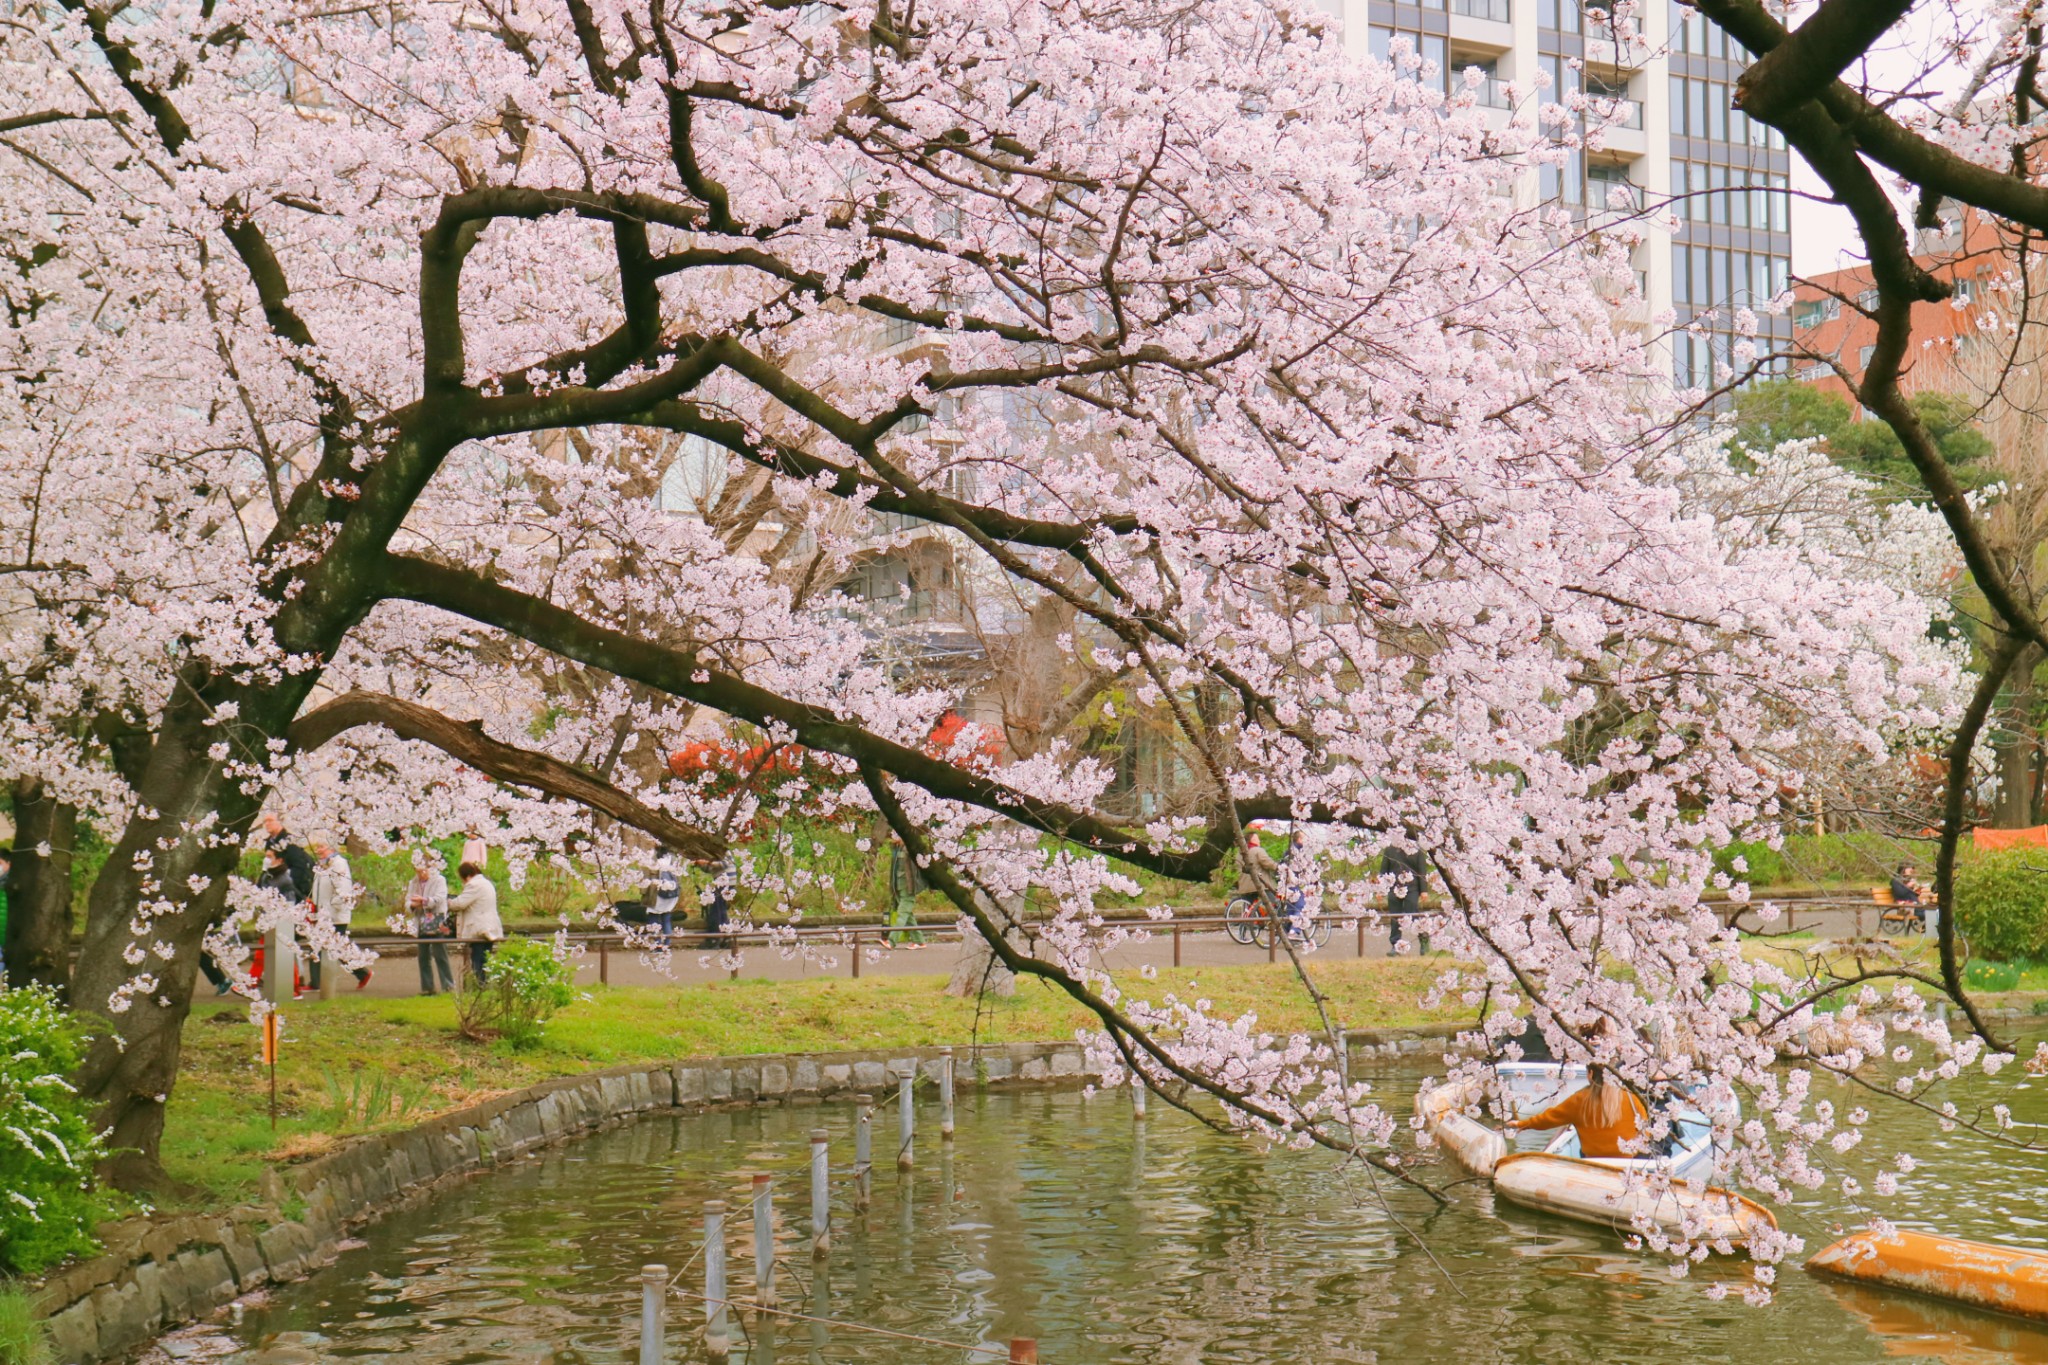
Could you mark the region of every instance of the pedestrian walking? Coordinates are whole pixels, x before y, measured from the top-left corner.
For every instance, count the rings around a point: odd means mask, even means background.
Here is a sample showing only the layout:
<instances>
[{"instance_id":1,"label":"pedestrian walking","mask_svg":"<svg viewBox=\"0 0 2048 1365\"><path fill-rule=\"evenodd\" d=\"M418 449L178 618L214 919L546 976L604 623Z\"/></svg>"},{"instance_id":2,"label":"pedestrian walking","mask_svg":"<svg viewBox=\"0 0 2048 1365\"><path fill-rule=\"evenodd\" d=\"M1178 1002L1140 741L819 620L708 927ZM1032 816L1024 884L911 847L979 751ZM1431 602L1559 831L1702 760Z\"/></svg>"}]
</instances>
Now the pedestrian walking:
<instances>
[{"instance_id":1,"label":"pedestrian walking","mask_svg":"<svg viewBox=\"0 0 2048 1365\"><path fill-rule=\"evenodd\" d=\"M458 867L462 864L473 864L481 870L487 871L489 858L487 843L482 833L480 825L473 824L467 827L466 835L458 860Z\"/></svg>"},{"instance_id":2,"label":"pedestrian walking","mask_svg":"<svg viewBox=\"0 0 2048 1365\"><path fill-rule=\"evenodd\" d=\"M704 933L707 946L731 946L725 936L736 879L730 856L716 860L704 859L698 865L708 872L709 884L699 899L704 911Z\"/></svg>"},{"instance_id":3,"label":"pedestrian walking","mask_svg":"<svg viewBox=\"0 0 2048 1365\"><path fill-rule=\"evenodd\" d=\"M266 841L263 868L257 880L258 889L273 892L302 915L305 900L282 853L282 845ZM217 995L226 995L230 988L227 976L216 966L206 974L215 986ZM263 947L259 944L252 968L252 981L260 990L264 966ZM293 963L293 998L298 999L302 993L298 964L295 956Z\"/></svg>"},{"instance_id":4,"label":"pedestrian walking","mask_svg":"<svg viewBox=\"0 0 2048 1365\"><path fill-rule=\"evenodd\" d=\"M669 946L673 935L674 919L680 900L682 879L679 861L672 852L664 851L657 862L652 878L643 893L643 903L650 932L658 928L663 948Z\"/></svg>"},{"instance_id":5,"label":"pedestrian walking","mask_svg":"<svg viewBox=\"0 0 2048 1365\"><path fill-rule=\"evenodd\" d=\"M923 943L923 935L916 927L915 899L924 888L923 877L899 840L892 839L890 846L890 904L889 923L896 931L888 936L892 944Z\"/></svg>"},{"instance_id":6,"label":"pedestrian walking","mask_svg":"<svg viewBox=\"0 0 2048 1365\"><path fill-rule=\"evenodd\" d=\"M421 849L412 856L415 874L406 891L406 906L414 920L416 937L421 940L417 950L422 995L436 995L435 973L437 969L441 989L453 992L454 984L446 940L452 932L447 886L439 870L433 866L433 856Z\"/></svg>"},{"instance_id":7,"label":"pedestrian walking","mask_svg":"<svg viewBox=\"0 0 2048 1365\"><path fill-rule=\"evenodd\" d=\"M490 953L506 935L498 911L495 886L485 874L483 867L473 862L463 862L457 870L462 888L447 907L455 922L457 937L467 942L471 972L476 983L481 984L488 976L487 965Z\"/></svg>"},{"instance_id":8,"label":"pedestrian walking","mask_svg":"<svg viewBox=\"0 0 2048 1365\"><path fill-rule=\"evenodd\" d=\"M315 840L312 882L309 896L313 922L327 925L344 939L350 935L353 910L358 894L348 862L335 846L331 838L322 837ZM309 985L316 991L320 989L323 953L315 953L309 975ZM358 991L367 986L372 974L371 968L353 968Z\"/></svg>"},{"instance_id":9,"label":"pedestrian walking","mask_svg":"<svg viewBox=\"0 0 2048 1365\"><path fill-rule=\"evenodd\" d=\"M1381 858L1381 873L1391 879L1386 894L1386 913L1389 929L1389 952L1398 954L1404 922L1421 912L1421 898L1429 867L1427 855L1418 848L1412 849L1397 843L1386 846ZM1417 952L1427 952L1427 940L1417 933Z\"/></svg>"}]
</instances>

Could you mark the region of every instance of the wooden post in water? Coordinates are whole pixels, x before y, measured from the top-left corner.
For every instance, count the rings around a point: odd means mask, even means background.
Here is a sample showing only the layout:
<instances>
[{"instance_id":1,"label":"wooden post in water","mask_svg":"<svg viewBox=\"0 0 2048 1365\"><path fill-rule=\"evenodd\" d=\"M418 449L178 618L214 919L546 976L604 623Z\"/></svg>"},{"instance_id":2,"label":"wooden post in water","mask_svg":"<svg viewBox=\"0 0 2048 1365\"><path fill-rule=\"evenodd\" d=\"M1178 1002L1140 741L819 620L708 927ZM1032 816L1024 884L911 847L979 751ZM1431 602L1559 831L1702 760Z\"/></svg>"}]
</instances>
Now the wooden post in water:
<instances>
[{"instance_id":1,"label":"wooden post in water","mask_svg":"<svg viewBox=\"0 0 2048 1365\"><path fill-rule=\"evenodd\" d=\"M765 1174L756 1174L753 1178L754 1258L757 1308L773 1307L777 1302L773 1226L773 1179Z\"/></svg>"},{"instance_id":2,"label":"wooden post in water","mask_svg":"<svg viewBox=\"0 0 2048 1365\"><path fill-rule=\"evenodd\" d=\"M829 1157L829 1133L822 1128L811 1131L811 1227L814 1258L823 1258L830 1253Z\"/></svg>"},{"instance_id":3,"label":"wooden post in water","mask_svg":"<svg viewBox=\"0 0 2048 1365\"><path fill-rule=\"evenodd\" d=\"M856 1209L867 1209L871 1200L872 1132L874 1113L874 1100L872 1094L860 1093L854 1096L856 1107L854 1204Z\"/></svg>"},{"instance_id":4,"label":"wooden post in water","mask_svg":"<svg viewBox=\"0 0 2048 1365\"><path fill-rule=\"evenodd\" d=\"M1133 1117L1139 1121L1147 1117L1148 1089L1143 1076L1134 1069L1131 1080L1131 1100Z\"/></svg>"},{"instance_id":5,"label":"wooden post in water","mask_svg":"<svg viewBox=\"0 0 2048 1365\"><path fill-rule=\"evenodd\" d=\"M940 1097L941 1101L940 1128L942 1140L949 1142L954 1138L955 1057L953 1047L947 1046L940 1049Z\"/></svg>"},{"instance_id":6,"label":"wooden post in water","mask_svg":"<svg viewBox=\"0 0 2048 1365\"><path fill-rule=\"evenodd\" d=\"M647 1264L642 1269L643 1292L639 1365L665 1365L666 1290L668 1274L665 1264Z\"/></svg>"},{"instance_id":7,"label":"wooden post in water","mask_svg":"<svg viewBox=\"0 0 2048 1365\"><path fill-rule=\"evenodd\" d=\"M1337 1069L1341 1078L1347 1083L1350 1075L1350 1067L1348 1047L1348 1028L1339 1025L1335 1030L1334 1039Z\"/></svg>"},{"instance_id":8,"label":"wooden post in water","mask_svg":"<svg viewBox=\"0 0 2048 1365\"><path fill-rule=\"evenodd\" d=\"M730 1348L727 1308L727 1290L725 1224L727 1207L724 1201L715 1200L704 1203L704 1281L705 1341L707 1352L714 1360L725 1360Z\"/></svg>"},{"instance_id":9,"label":"wooden post in water","mask_svg":"<svg viewBox=\"0 0 2048 1365\"><path fill-rule=\"evenodd\" d=\"M910 1171L913 1166L914 1118L914 1092L915 1070L906 1070L899 1075L899 1096L900 1142L897 1164L899 1171Z\"/></svg>"}]
</instances>

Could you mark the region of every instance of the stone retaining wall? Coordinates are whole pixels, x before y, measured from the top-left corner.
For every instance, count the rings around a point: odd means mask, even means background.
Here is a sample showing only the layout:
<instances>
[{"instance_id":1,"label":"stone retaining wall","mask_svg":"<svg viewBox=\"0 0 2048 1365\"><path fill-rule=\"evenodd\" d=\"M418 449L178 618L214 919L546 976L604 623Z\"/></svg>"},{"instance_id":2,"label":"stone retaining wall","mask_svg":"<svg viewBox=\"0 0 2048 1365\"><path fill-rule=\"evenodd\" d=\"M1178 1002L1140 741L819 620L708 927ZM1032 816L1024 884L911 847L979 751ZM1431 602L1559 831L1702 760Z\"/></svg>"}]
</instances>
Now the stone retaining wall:
<instances>
[{"instance_id":1,"label":"stone retaining wall","mask_svg":"<svg viewBox=\"0 0 2048 1365\"><path fill-rule=\"evenodd\" d=\"M936 1080L941 1050L924 1049L686 1060L664 1065L640 1064L551 1081L431 1119L407 1131L366 1136L331 1154L285 1169L270 1180L264 1201L220 1213L129 1220L106 1230L104 1254L54 1273L38 1286L37 1311L45 1318L59 1363L77 1365L113 1357L264 1285L299 1279L333 1259L349 1232L439 1187L556 1143L653 1112L692 1112L759 1105L820 1103L866 1092L882 1097L907 1067ZM956 1081L962 1089L1086 1084L1084 1053L1074 1042L956 1048ZM1458 1026L1351 1033L1352 1058L1420 1052Z\"/></svg>"}]
</instances>

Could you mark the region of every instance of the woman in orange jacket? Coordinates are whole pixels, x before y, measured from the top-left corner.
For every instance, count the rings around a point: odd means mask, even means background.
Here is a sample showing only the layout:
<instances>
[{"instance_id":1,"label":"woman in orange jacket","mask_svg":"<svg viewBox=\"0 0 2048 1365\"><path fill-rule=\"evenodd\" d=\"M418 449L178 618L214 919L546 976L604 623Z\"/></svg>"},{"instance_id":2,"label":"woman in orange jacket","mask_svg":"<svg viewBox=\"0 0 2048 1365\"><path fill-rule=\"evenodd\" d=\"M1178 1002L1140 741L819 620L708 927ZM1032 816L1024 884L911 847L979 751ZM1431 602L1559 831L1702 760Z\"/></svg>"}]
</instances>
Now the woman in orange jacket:
<instances>
[{"instance_id":1,"label":"woman in orange jacket","mask_svg":"<svg viewBox=\"0 0 2048 1365\"><path fill-rule=\"evenodd\" d=\"M1649 1119L1644 1105L1632 1092L1612 1079L1600 1063L1588 1064L1586 1086L1551 1107L1529 1117L1506 1124L1510 1131L1555 1129L1569 1125L1578 1131L1581 1156L1607 1158L1645 1156L1650 1148L1644 1131Z\"/></svg>"}]
</instances>

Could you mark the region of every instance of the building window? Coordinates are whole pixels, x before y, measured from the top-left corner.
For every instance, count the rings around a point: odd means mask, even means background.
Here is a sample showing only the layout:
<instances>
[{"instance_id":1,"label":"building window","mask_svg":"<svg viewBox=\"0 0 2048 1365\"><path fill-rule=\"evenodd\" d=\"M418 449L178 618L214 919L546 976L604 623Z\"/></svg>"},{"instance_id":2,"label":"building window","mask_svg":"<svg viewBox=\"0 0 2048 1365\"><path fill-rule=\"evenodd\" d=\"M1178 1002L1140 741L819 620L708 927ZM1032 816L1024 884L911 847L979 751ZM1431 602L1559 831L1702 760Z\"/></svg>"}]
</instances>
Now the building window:
<instances>
[{"instance_id":1,"label":"building window","mask_svg":"<svg viewBox=\"0 0 2048 1365\"><path fill-rule=\"evenodd\" d=\"M1857 301L1858 307L1867 312L1875 310L1879 304L1879 291L1873 288L1863 290L1858 294Z\"/></svg>"},{"instance_id":2,"label":"building window","mask_svg":"<svg viewBox=\"0 0 2048 1365\"><path fill-rule=\"evenodd\" d=\"M1859 349L1858 364L1859 371L1867 370L1875 350L1875 345L1865 345Z\"/></svg>"},{"instance_id":3,"label":"building window","mask_svg":"<svg viewBox=\"0 0 2048 1365\"><path fill-rule=\"evenodd\" d=\"M1637 188L1628 175L1625 167L1617 163L1594 163L1588 166L1589 205L1595 209L1638 210L1641 206Z\"/></svg>"},{"instance_id":4,"label":"building window","mask_svg":"<svg viewBox=\"0 0 2048 1365\"><path fill-rule=\"evenodd\" d=\"M1954 291L1953 298L1958 303L1966 305L1972 301L1974 290L1974 280L1969 278L1960 278L1953 281Z\"/></svg>"},{"instance_id":5,"label":"building window","mask_svg":"<svg viewBox=\"0 0 2048 1365\"><path fill-rule=\"evenodd\" d=\"M1809 329L1817 326L1826 319L1825 301L1816 299L1799 301L1793 309L1793 323L1796 328Z\"/></svg>"},{"instance_id":6,"label":"building window","mask_svg":"<svg viewBox=\"0 0 2048 1365\"><path fill-rule=\"evenodd\" d=\"M1606 102L1592 112L1594 118L1626 128L1642 129L1642 106L1632 98L1626 79L1612 84L1588 70L1584 77L1584 89L1590 99Z\"/></svg>"}]
</instances>

